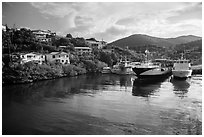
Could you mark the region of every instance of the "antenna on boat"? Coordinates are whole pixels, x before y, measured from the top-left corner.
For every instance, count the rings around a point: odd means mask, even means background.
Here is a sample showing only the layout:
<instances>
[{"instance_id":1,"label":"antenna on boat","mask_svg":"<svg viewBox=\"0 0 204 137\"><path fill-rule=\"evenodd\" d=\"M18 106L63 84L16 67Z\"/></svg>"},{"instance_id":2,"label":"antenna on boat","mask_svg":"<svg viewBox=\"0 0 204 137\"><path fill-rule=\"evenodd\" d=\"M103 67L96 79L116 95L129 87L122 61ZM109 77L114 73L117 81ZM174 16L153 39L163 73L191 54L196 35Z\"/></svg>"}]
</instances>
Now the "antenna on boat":
<instances>
[{"instance_id":1,"label":"antenna on boat","mask_svg":"<svg viewBox=\"0 0 204 137\"><path fill-rule=\"evenodd\" d=\"M181 53L181 60L185 59L184 58L184 53Z\"/></svg>"},{"instance_id":2,"label":"antenna on boat","mask_svg":"<svg viewBox=\"0 0 204 137\"><path fill-rule=\"evenodd\" d=\"M149 59L148 58L149 51L146 49L145 52L146 55L145 56L146 58L145 59L147 63Z\"/></svg>"}]
</instances>

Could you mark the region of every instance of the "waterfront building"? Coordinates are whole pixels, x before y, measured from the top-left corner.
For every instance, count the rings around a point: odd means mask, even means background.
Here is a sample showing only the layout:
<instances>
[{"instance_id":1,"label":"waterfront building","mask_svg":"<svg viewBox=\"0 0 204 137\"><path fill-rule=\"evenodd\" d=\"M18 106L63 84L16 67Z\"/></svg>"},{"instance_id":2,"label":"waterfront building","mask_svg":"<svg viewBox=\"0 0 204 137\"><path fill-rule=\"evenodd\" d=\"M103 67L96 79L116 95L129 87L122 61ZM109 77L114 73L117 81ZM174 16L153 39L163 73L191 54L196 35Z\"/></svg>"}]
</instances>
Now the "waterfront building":
<instances>
[{"instance_id":1,"label":"waterfront building","mask_svg":"<svg viewBox=\"0 0 204 137\"><path fill-rule=\"evenodd\" d=\"M20 63L23 64L27 62L34 61L35 63L42 64L44 61L45 63L45 55L38 53L30 52L32 53L20 53Z\"/></svg>"},{"instance_id":2,"label":"waterfront building","mask_svg":"<svg viewBox=\"0 0 204 137\"><path fill-rule=\"evenodd\" d=\"M106 42L102 40L103 41L98 41L94 38L89 38L91 39L86 39L86 44L90 46L88 47L91 47L93 49L101 49L107 45L107 42Z\"/></svg>"},{"instance_id":3,"label":"waterfront building","mask_svg":"<svg viewBox=\"0 0 204 137\"><path fill-rule=\"evenodd\" d=\"M70 64L70 61L69 54L65 52L52 52L48 54L46 54L46 61L49 62L53 62L58 63L56 62L63 64Z\"/></svg>"},{"instance_id":4,"label":"waterfront building","mask_svg":"<svg viewBox=\"0 0 204 137\"><path fill-rule=\"evenodd\" d=\"M80 55L85 54L90 54L92 51L93 50L89 47L74 47L76 52Z\"/></svg>"}]
</instances>

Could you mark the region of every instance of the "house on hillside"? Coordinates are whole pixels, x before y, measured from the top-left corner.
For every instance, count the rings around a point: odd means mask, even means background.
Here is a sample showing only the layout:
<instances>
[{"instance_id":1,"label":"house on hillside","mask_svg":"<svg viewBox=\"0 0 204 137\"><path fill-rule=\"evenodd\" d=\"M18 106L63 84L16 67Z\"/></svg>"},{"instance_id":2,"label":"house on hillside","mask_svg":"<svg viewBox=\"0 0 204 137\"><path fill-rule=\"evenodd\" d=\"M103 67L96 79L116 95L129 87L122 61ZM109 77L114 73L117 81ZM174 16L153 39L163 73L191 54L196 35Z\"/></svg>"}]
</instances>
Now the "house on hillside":
<instances>
[{"instance_id":1,"label":"house on hillside","mask_svg":"<svg viewBox=\"0 0 204 137\"><path fill-rule=\"evenodd\" d=\"M63 64L70 64L70 61L69 54L65 52L52 52L46 55L46 61L49 62L53 62L58 63L56 62Z\"/></svg>"},{"instance_id":2,"label":"house on hillside","mask_svg":"<svg viewBox=\"0 0 204 137\"><path fill-rule=\"evenodd\" d=\"M45 55L38 53L30 52L32 53L20 53L20 63L23 64L27 62L34 61L35 63L42 64L44 61L45 63Z\"/></svg>"},{"instance_id":3,"label":"house on hillside","mask_svg":"<svg viewBox=\"0 0 204 137\"><path fill-rule=\"evenodd\" d=\"M90 46L88 47L91 47L93 49L101 49L107 45L107 42L103 41L98 41L94 38L89 38L91 39L86 39L86 44Z\"/></svg>"},{"instance_id":4,"label":"house on hillside","mask_svg":"<svg viewBox=\"0 0 204 137\"><path fill-rule=\"evenodd\" d=\"M51 38L56 36L56 33L52 32L49 30L32 30L33 34L34 34L37 41L42 42L47 42L47 43L51 42Z\"/></svg>"},{"instance_id":5,"label":"house on hillside","mask_svg":"<svg viewBox=\"0 0 204 137\"><path fill-rule=\"evenodd\" d=\"M6 25L2 25L2 31L6 31Z\"/></svg>"},{"instance_id":6,"label":"house on hillside","mask_svg":"<svg viewBox=\"0 0 204 137\"><path fill-rule=\"evenodd\" d=\"M90 47L74 47L75 51L80 55L89 54L93 51L92 50Z\"/></svg>"}]
</instances>

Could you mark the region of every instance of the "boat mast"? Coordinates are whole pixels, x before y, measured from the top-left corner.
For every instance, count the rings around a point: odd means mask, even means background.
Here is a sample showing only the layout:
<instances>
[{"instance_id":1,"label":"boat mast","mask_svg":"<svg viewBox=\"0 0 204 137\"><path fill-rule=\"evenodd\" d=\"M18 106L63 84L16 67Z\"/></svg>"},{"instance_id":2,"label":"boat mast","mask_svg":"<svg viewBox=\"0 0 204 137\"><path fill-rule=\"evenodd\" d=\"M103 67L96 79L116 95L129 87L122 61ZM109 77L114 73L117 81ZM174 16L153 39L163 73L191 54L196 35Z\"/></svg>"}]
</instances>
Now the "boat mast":
<instances>
[{"instance_id":1,"label":"boat mast","mask_svg":"<svg viewBox=\"0 0 204 137\"><path fill-rule=\"evenodd\" d=\"M149 60L148 56L149 52L148 50L145 50L145 62L149 62Z\"/></svg>"}]
</instances>

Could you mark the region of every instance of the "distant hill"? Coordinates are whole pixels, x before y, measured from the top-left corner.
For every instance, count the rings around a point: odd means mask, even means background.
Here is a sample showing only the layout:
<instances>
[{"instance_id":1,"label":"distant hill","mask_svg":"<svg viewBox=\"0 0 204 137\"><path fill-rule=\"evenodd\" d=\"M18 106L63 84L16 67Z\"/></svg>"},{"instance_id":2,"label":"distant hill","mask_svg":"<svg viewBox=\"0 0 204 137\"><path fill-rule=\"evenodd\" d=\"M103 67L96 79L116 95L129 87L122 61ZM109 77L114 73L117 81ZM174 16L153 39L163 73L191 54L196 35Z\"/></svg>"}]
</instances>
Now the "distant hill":
<instances>
[{"instance_id":1,"label":"distant hill","mask_svg":"<svg viewBox=\"0 0 204 137\"><path fill-rule=\"evenodd\" d=\"M189 52L202 52L202 40L195 40L197 41L193 41L186 43L177 45L173 48L178 52L180 51L183 52L185 50Z\"/></svg>"},{"instance_id":2,"label":"distant hill","mask_svg":"<svg viewBox=\"0 0 204 137\"><path fill-rule=\"evenodd\" d=\"M184 56L185 54L185 58L189 59L193 62L190 62L194 65L202 64L202 40L196 40L198 41L194 41L183 44L180 44L175 46L173 51L171 52L175 52L177 53L173 55L172 58L172 59L176 59L180 58L181 54L181 53L185 53Z\"/></svg>"},{"instance_id":3,"label":"distant hill","mask_svg":"<svg viewBox=\"0 0 204 137\"><path fill-rule=\"evenodd\" d=\"M189 42L199 40L203 38L191 35L183 36L182 36L174 38L162 38L154 37L146 35L139 34L135 34L130 36L129 36L112 42L107 45L112 45L117 46L122 48L126 48L127 47L131 49L135 49L137 47L143 46L154 45L158 47L163 47L167 48L170 47L174 47L176 45Z\"/></svg>"},{"instance_id":4,"label":"distant hill","mask_svg":"<svg viewBox=\"0 0 204 137\"><path fill-rule=\"evenodd\" d=\"M167 40L176 45L180 44L187 43L194 41L200 40L203 38L196 36L192 35L188 35L186 36L182 36L174 38L168 38Z\"/></svg>"}]
</instances>

